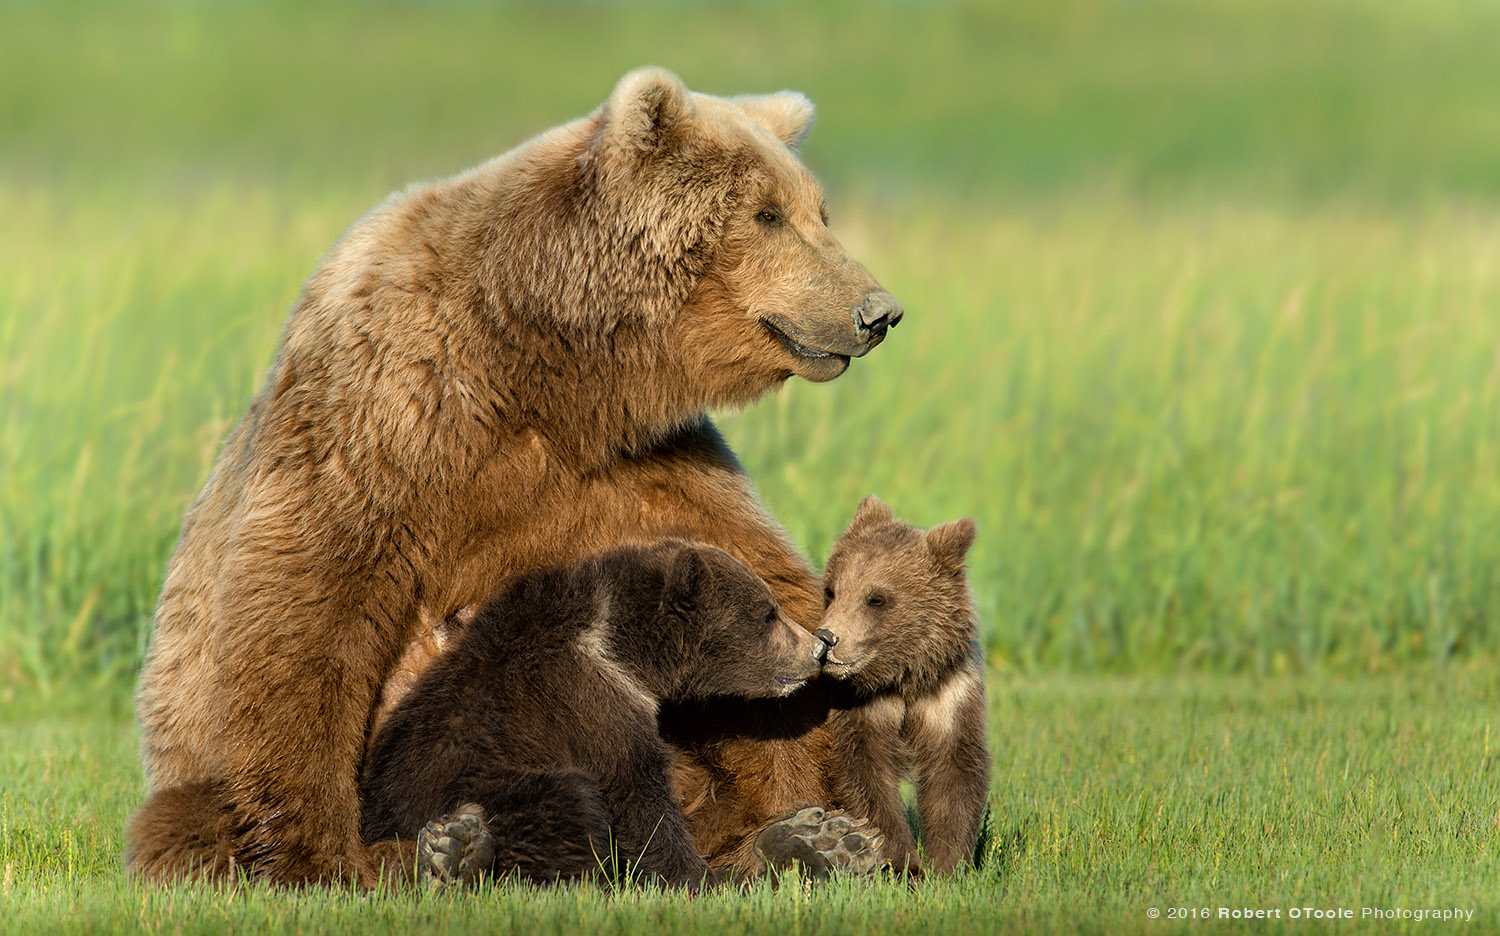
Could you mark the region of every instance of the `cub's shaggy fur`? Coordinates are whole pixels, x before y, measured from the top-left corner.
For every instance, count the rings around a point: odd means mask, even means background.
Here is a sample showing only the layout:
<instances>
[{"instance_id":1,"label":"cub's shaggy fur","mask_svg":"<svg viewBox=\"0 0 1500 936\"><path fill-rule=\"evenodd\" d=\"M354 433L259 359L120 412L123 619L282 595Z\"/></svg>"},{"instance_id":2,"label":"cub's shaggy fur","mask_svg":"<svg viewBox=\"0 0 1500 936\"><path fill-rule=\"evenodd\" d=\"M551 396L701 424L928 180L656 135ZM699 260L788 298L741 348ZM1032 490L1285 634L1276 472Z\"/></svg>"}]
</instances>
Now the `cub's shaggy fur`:
<instances>
[{"instance_id":1,"label":"cub's shaggy fur","mask_svg":"<svg viewBox=\"0 0 1500 936\"><path fill-rule=\"evenodd\" d=\"M786 695L819 673L819 640L781 615L769 590L759 578L722 550L669 541L647 547L625 547L574 565L527 574L489 602L392 715L374 740L362 783L364 838L414 840L428 821L474 802L487 817L495 856L489 866L468 871L509 872L541 883L591 874L614 855L671 886L696 885L710 873L695 848L668 782L671 751L658 734L656 719L660 701L713 696L773 697Z\"/></svg>"},{"instance_id":2,"label":"cub's shaggy fur","mask_svg":"<svg viewBox=\"0 0 1500 936\"><path fill-rule=\"evenodd\" d=\"M846 683L847 691L835 700L828 724L834 740L828 772L836 802L853 815L867 818L887 835L881 857L898 869L919 870L916 847L907 826L898 788L909 764L914 768L924 845L935 870L946 873L973 856L989 790L990 760L986 745L983 665L977 641L974 607L962 563L977 533L973 520L963 519L922 531L894 519L888 507L873 496L862 501L851 525L835 544L825 571L826 608L820 633L830 643L824 672Z\"/></svg>"},{"instance_id":3,"label":"cub's shaggy fur","mask_svg":"<svg viewBox=\"0 0 1500 936\"><path fill-rule=\"evenodd\" d=\"M136 701L149 796L128 829L130 867L149 878L246 872L264 881L375 880L380 866L409 867L409 855L393 844L361 841L357 778L383 687L424 631L422 608L439 621L486 597L496 582L627 543L673 535L720 545L762 577L792 620L811 626L822 612L817 580L780 528L765 513L735 459L705 415L706 407L744 405L793 376L829 381L882 340L902 309L827 231L821 190L793 153L812 123L812 105L798 93L724 99L689 92L675 76L652 68L626 75L600 109L455 178L401 192L350 228L305 284L264 385L231 435L186 520L157 605L156 626ZM684 737L699 737L673 764L674 778L712 812L713 840L698 843L717 860L748 865L758 824L819 798L820 731L791 737L774 721L730 707L711 726L680 718Z\"/></svg>"}]
</instances>

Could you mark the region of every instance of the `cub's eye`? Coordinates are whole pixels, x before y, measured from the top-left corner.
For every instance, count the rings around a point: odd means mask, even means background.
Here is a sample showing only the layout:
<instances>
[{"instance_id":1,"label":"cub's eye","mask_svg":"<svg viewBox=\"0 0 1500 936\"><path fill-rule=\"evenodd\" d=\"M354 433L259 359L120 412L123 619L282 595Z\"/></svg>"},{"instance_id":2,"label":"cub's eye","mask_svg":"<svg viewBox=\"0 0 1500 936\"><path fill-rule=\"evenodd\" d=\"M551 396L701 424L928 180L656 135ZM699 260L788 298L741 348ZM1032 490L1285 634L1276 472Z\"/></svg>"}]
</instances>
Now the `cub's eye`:
<instances>
[{"instance_id":1,"label":"cub's eye","mask_svg":"<svg viewBox=\"0 0 1500 936\"><path fill-rule=\"evenodd\" d=\"M829 215L826 205L822 205L820 208L820 216L822 223L826 228L829 224Z\"/></svg>"},{"instance_id":2,"label":"cub's eye","mask_svg":"<svg viewBox=\"0 0 1500 936\"><path fill-rule=\"evenodd\" d=\"M767 225L775 225L780 224L782 220L782 216L778 210L768 207L760 211L756 216L758 221Z\"/></svg>"},{"instance_id":3,"label":"cub's eye","mask_svg":"<svg viewBox=\"0 0 1500 936\"><path fill-rule=\"evenodd\" d=\"M877 593L867 596L866 603L869 607L878 608L885 606L887 602L886 596Z\"/></svg>"},{"instance_id":4,"label":"cub's eye","mask_svg":"<svg viewBox=\"0 0 1500 936\"><path fill-rule=\"evenodd\" d=\"M830 587L825 587L825 601L829 603L833 602L835 595L834 590Z\"/></svg>"},{"instance_id":5,"label":"cub's eye","mask_svg":"<svg viewBox=\"0 0 1500 936\"><path fill-rule=\"evenodd\" d=\"M778 616L778 610L774 605L767 610L764 619L765 623L770 624L775 622Z\"/></svg>"}]
</instances>

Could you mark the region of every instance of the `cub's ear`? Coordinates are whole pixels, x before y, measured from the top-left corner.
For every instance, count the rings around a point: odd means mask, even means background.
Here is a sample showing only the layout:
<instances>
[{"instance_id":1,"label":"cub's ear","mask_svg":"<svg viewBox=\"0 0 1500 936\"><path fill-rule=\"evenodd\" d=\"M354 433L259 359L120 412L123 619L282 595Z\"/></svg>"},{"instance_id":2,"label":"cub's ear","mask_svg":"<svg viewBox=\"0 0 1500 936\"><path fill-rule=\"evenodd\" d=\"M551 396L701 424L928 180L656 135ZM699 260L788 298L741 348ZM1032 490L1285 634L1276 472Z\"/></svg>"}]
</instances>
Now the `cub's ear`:
<instances>
[{"instance_id":1,"label":"cub's ear","mask_svg":"<svg viewBox=\"0 0 1500 936\"><path fill-rule=\"evenodd\" d=\"M689 546L685 546L674 554L669 562L663 598L663 609L686 617L696 608L704 574L704 561L698 550Z\"/></svg>"},{"instance_id":2,"label":"cub's ear","mask_svg":"<svg viewBox=\"0 0 1500 936\"><path fill-rule=\"evenodd\" d=\"M865 497L859 504L855 516L846 531L846 535L880 523L891 522L895 519L890 508L874 494Z\"/></svg>"},{"instance_id":3,"label":"cub's ear","mask_svg":"<svg viewBox=\"0 0 1500 936\"><path fill-rule=\"evenodd\" d=\"M740 96L729 99L741 108L759 125L780 139L786 146L795 151L799 149L815 121L816 109L812 102L803 94L793 91L784 91L773 94Z\"/></svg>"},{"instance_id":4,"label":"cub's ear","mask_svg":"<svg viewBox=\"0 0 1500 936\"><path fill-rule=\"evenodd\" d=\"M956 573L962 570L965 557L977 537L977 526L974 520L969 517L934 526L926 535L926 544L929 551L942 567L949 572Z\"/></svg>"},{"instance_id":5,"label":"cub's ear","mask_svg":"<svg viewBox=\"0 0 1500 936\"><path fill-rule=\"evenodd\" d=\"M694 113L690 92L677 76L663 69L648 66L631 72L621 78L605 105L601 137L602 148L608 153L640 158L665 150L688 129Z\"/></svg>"}]
</instances>

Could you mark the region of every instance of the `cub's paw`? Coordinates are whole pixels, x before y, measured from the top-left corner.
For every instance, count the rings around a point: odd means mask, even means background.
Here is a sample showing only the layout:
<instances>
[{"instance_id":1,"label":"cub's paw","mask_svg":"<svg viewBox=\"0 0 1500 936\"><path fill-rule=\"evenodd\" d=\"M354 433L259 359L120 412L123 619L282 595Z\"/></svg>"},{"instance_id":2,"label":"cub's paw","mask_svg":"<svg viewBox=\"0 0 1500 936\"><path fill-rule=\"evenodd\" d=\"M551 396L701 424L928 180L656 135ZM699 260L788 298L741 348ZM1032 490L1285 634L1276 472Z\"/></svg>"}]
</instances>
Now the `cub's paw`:
<instances>
[{"instance_id":1,"label":"cub's paw","mask_svg":"<svg viewBox=\"0 0 1500 936\"><path fill-rule=\"evenodd\" d=\"M475 804L465 804L445 818L428 823L418 835L418 874L429 887L473 886L490 870L495 858L495 841L487 827L483 808Z\"/></svg>"},{"instance_id":2,"label":"cub's paw","mask_svg":"<svg viewBox=\"0 0 1500 936\"><path fill-rule=\"evenodd\" d=\"M754 847L756 853L771 870L783 871L799 864L811 878L825 879L832 873L868 874L880 865L881 835L863 819L855 821L842 812L825 810L819 807L807 807L789 818L770 825L758 835Z\"/></svg>"}]
</instances>

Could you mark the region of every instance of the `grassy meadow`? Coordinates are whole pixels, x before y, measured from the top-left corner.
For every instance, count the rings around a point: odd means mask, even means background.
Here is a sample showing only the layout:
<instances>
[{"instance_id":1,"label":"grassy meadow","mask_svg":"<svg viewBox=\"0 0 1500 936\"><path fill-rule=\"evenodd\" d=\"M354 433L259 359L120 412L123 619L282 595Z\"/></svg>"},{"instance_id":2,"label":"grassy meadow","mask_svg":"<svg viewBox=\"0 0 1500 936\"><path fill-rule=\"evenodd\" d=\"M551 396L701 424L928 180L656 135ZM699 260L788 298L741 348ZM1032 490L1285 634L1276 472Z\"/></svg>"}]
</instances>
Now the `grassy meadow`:
<instances>
[{"instance_id":1,"label":"grassy meadow","mask_svg":"<svg viewBox=\"0 0 1500 936\"><path fill-rule=\"evenodd\" d=\"M1145 916L1151 906L1458 906L1500 920L1500 737L1493 737L1500 598L1500 122L1495 119L1497 10L1470 0L1048 2L712 5L65 3L0 4L0 914L23 930L480 930L968 931L1020 926L1158 932L1206 925ZM828 185L834 231L905 304L909 316L882 347L829 386L798 383L721 423L773 512L817 563L868 491L923 525L968 513L981 523L971 570L990 657L996 780L985 868L913 889L866 881L685 900L649 893L495 891L459 898L143 890L121 878L121 824L142 793L129 701L179 520L264 373L300 283L341 230L395 187L460 170L599 103L621 72L648 61L674 67L693 88L722 94L799 87L821 107L804 158Z\"/></svg>"}]
</instances>

